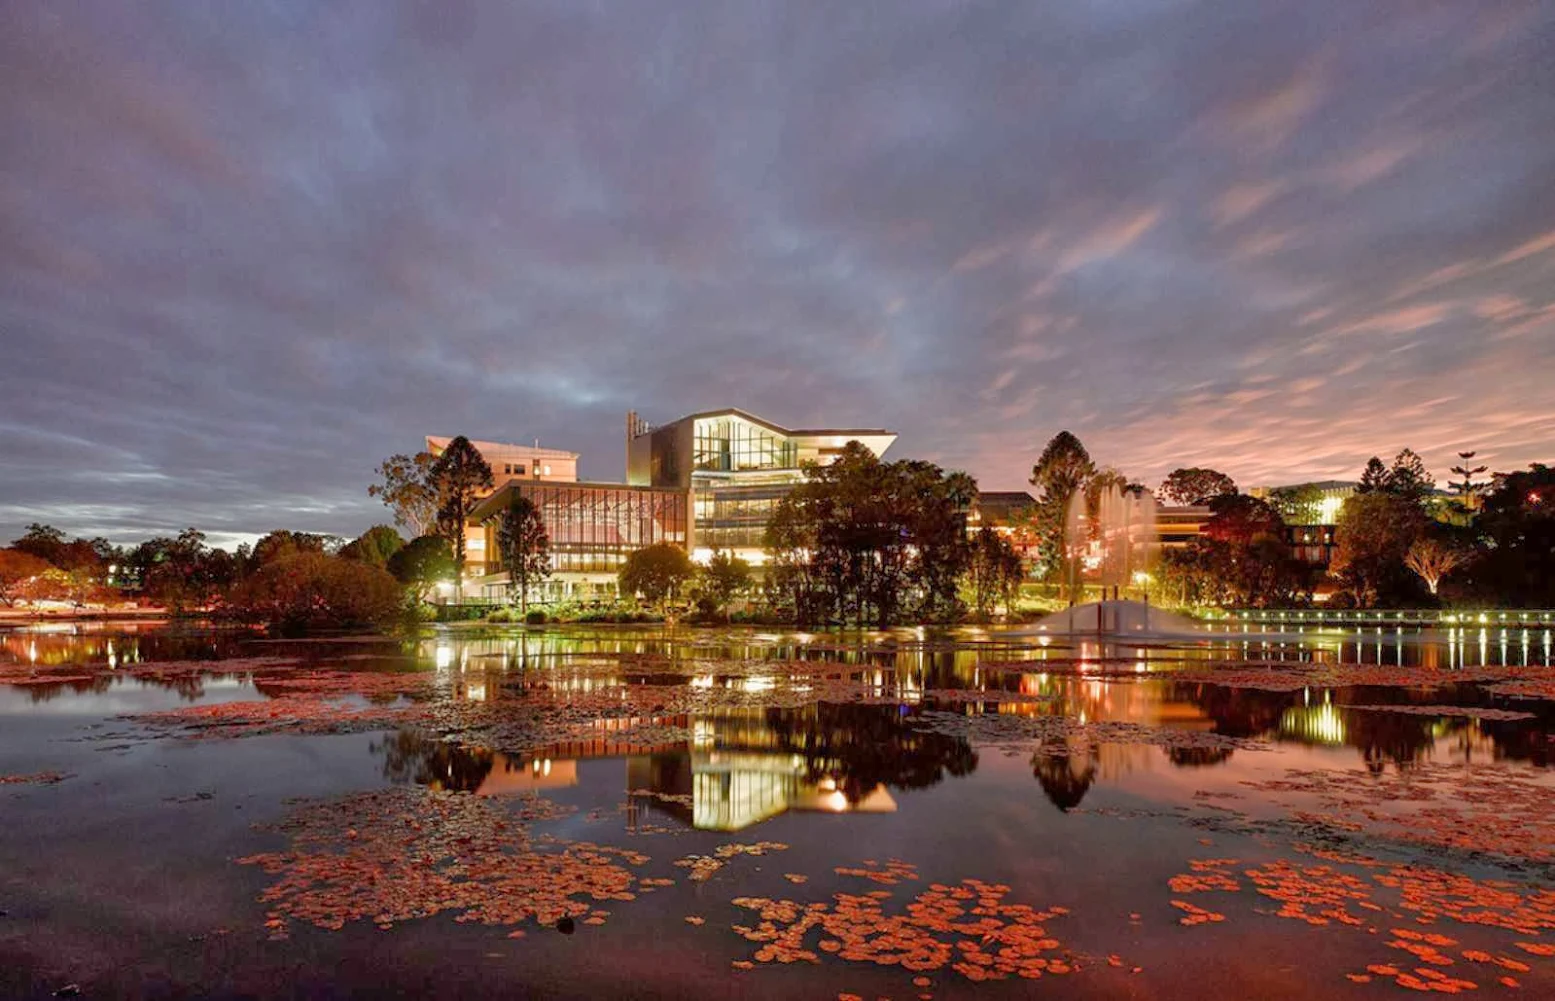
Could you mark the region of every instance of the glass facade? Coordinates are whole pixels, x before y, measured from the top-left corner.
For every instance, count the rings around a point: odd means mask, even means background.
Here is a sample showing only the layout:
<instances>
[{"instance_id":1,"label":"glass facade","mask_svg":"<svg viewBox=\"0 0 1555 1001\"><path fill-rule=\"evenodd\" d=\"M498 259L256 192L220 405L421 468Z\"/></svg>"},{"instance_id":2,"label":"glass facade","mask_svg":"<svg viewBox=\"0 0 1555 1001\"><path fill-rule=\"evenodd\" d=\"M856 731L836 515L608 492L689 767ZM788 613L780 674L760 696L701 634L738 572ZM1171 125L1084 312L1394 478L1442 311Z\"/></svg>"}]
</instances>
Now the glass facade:
<instances>
[{"instance_id":1,"label":"glass facade","mask_svg":"<svg viewBox=\"0 0 1555 1001\"><path fill-rule=\"evenodd\" d=\"M731 415L696 419L693 431L693 469L697 472L736 472L753 470L790 469L798 466L796 446L790 439L758 424Z\"/></svg>"},{"instance_id":2,"label":"glass facade","mask_svg":"<svg viewBox=\"0 0 1555 1001\"><path fill-rule=\"evenodd\" d=\"M697 547L718 550L759 549L763 547L766 527L779 501L793 487L791 482L759 486L721 487L709 490L698 490L695 496L694 509Z\"/></svg>"},{"instance_id":3,"label":"glass facade","mask_svg":"<svg viewBox=\"0 0 1555 1001\"><path fill-rule=\"evenodd\" d=\"M487 542L487 574L505 570L496 541L497 523L513 495L527 496L536 506L549 535L553 569L558 572L618 572L629 553L652 544L667 542L686 547L688 528L687 496L683 491L580 483L551 483L541 482L512 482L501 495L509 499L498 503L483 521Z\"/></svg>"}]
</instances>

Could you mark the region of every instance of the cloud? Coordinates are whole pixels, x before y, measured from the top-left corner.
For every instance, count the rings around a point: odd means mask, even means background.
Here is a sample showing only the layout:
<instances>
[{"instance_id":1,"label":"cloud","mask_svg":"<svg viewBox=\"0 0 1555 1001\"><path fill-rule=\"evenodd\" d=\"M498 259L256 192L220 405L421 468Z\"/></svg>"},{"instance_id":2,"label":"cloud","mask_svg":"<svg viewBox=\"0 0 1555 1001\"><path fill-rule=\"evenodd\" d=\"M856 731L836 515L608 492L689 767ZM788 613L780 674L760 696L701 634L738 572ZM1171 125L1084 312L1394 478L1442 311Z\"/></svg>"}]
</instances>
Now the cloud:
<instances>
[{"instance_id":1,"label":"cloud","mask_svg":"<svg viewBox=\"0 0 1555 1001\"><path fill-rule=\"evenodd\" d=\"M1555 422L1541 401L1552 357L1555 189L1555 87L1543 86L1554 13L1503 0L1366 11L1344 0L1042 5L641 2L609 8L557 2L210 6L174 1L147 9L104 1L0 6L0 540L36 520L125 541L194 524L234 540L280 526L353 535L388 514L364 494L376 463L434 431L553 444L582 452L584 476L619 479L623 412L658 419L733 404L790 424L886 425L902 432L894 451L970 470L991 488L1021 486L1044 440L1068 426L1105 462L1147 479L1178 465L1213 464L1247 482L1352 475L1371 453L1477 447L1500 467L1551 459Z\"/></svg>"}]
</instances>

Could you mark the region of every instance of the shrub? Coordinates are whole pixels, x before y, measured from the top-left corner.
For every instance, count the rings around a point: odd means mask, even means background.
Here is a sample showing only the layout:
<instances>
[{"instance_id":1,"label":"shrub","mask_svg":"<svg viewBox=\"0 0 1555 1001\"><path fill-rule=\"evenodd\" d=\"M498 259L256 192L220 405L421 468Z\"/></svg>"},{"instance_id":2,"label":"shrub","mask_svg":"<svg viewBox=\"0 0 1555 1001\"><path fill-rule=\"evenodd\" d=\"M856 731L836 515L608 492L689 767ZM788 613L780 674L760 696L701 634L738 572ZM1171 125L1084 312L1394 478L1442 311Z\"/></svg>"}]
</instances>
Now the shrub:
<instances>
[{"instance_id":1,"label":"shrub","mask_svg":"<svg viewBox=\"0 0 1555 1001\"><path fill-rule=\"evenodd\" d=\"M530 625L543 624L548 620L546 614L543 610L533 609L528 612L524 617L525 623Z\"/></svg>"},{"instance_id":2,"label":"shrub","mask_svg":"<svg viewBox=\"0 0 1555 1001\"><path fill-rule=\"evenodd\" d=\"M240 583L227 601L229 613L244 621L262 623L276 631L293 635L316 630L382 626L398 618L404 607L404 591L397 581L384 570L367 564L314 552L302 552L276 559Z\"/></svg>"},{"instance_id":3,"label":"shrub","mask_svg":"<svg viewBox=\"0 0 1555 1001\"><path fill-rule=\"evenodd\" d=\"M492 611L485 616L485 621L494 624L504 624L511 623L516 621L514 613L512 609L507 607L501 607Z\"/></svg>"}]
</instances>

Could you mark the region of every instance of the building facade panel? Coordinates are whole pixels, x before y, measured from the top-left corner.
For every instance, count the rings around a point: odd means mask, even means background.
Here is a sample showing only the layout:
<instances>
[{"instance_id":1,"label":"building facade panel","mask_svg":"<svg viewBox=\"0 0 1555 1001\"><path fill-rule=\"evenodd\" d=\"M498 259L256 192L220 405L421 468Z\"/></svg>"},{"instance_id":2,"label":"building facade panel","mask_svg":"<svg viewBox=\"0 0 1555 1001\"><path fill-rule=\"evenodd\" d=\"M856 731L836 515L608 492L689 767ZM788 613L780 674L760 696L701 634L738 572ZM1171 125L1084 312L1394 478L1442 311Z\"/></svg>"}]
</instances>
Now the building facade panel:
<instances>
[{"instance_id":1,"label":"building facade panel","mask_svg":"<svg viewBox=\"0 0 1555 1001\"><path fill-rule=\"evenodd\" d=\"M689 538L688 496L684 491L613 484L574 482L514 481L501 487L474 510L471 522L480 526L486 557L484 571L487 575L507 572L496 539L501 516L518 496L527 497L536 507L549 535L553 571L560 574L616 574L631 552L663 541L685 548Z\"/></svg>"}]
</instances>

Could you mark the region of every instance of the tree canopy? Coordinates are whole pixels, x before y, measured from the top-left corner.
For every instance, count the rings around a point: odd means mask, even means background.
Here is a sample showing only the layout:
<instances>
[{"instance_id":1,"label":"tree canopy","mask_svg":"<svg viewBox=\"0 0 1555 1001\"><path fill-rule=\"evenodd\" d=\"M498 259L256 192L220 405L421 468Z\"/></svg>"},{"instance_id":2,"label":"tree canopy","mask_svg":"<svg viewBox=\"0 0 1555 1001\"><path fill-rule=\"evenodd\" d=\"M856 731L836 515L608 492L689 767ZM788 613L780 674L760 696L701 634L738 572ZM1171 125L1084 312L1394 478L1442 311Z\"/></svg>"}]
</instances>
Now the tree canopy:
<instances>
[{"instance_id":1,"label":"tree canopy","mask_svg":"<svg viewBox=\"0 0 1555 1001\"><path fill-rule=\"evenodd\" d=\"M926 621L951 619L960 614L959 582L969 556L965 518L976 495L976 483L964 473L947 473L934 464L917 461L884 462L862 445L850 441L829 465L808 467L805 480L779 501L767 529L767 549L773 556L771 584L778 601L803 622L829 620L888 625L907 613Z\"/></svg>"},{"instance_id":2,"label":"tree canopy","mask_svg":"<svg viewBox=\"0 0 1555 1001\"><path fill-rule=\"evenodd\" d=\"M466 562L466 525L469 514L478 499L493 486L494 480L490 465L465 436L461 435L452 439L430 468L429 482L435 487L438 500L437 517L438 533L448 540L453 547L456 586L462 578Z\"/></svg>"},{"instance_id":3,"label":"tree canopy","mask_svg":"<svg viewBox=\"0 0 1555 1001\"><path fill-rule=\"evenodd\" d=\"M1411 602L1415 587L1404 561L1411 547L1424 531L1427 519L1416 499L1384 490L1356 494L1344 501L1337 520L1336 533L1337 548L1330 571L1361 607L1370 607L1381 601L1391 604Z\"/></svg>"},{"instance_id":4,"label":"tree canopy","mask_svg":"<svg viewBox=\"0 0 1555 1001\"><path fill-rule=\"evenodd\" d=\"M47 561L31 553L13 547L0 550L0 602L10 607L30 596L38 578L52 567Z\"/></svg>"},{"instance_id":5,"label":"tree canopy","mask_svg":"<svg viewBox=\"0 0 1555 1001\"><path fill-rule=\"evenodd\" d=\"M1097 469L1085 447L1074 434L1064 429L1050 439L1033 467L1030 482L1037 489L1038 501L1033 517L1039 563L1050 577L1062 569L1066 561L1066 518L1071 499L1079 492L1086 490Z\"/></svg>"},{"instance_id":6,"label":"tree canopy","mask_svg":"<svg viewBox=\"0 0 1555 1001\"><path fill-rule=\"evenodd\" d=\"M539 510L529 497L516 495L499 520L496 543L502 566L510 573L513 588L518 594L522 611L527 616L529 592L532 587L548 578L551 573L549 535Z\"/></svg>"},{"instance_id":7,"label":"tree canopy","mask_svg":"<svg viewBox=\"0 0 1555 1001\"><path fill-rule=\"evenodd\" d=\"M704 600L714 613L726 613L730 604L750 591L753 583L753 572L749 561L721 550L713 553L708 562L699 572L699 589Z\"/></svg>"},{"instance_id":8,"label":"tree canopy","mask_svg":"<svg viewBox=\"0 0 1555 1001\"><path fill-rule=\"evenodd\" d=\"M429 534L436 526L438 503L438 493L431 476L436 459L430 452L422 451L414 455L396 454L384 460L377 471L381 481L368 487L368 495L380 499L394 513L395 523L408 530L413 538Z\"/></svg>"},{"instance_id":9,"label":"tree canopy","mask_svg":"<svg viewBox=\"0 0 1555 1001\"><path fill-rule=\"evenodd\" d=\"M378 525L371 528L343 547L338 554L343 558L354 560L382 568L386 566L388 559L404 545L404 540L393 526L385 525Z\"/></svg>"},{"instance_id":10,"label":"tree canopy","mask_svg":"<svg viewBox=\"0 0 1555 1001\"><path fill-rule=\"evenodd\" d=\"M437 535L426 535L414 539L390 556L386 564L387 571L402 584L413 589L421 597L426 597L438 583L452 582L455 569L451 548L445 538Z\"/></svg>"},{"instance_id":11,"label":"tree canopy","mask_svg":"<svg viewBox=\"0 0 1555 1001\"><path fill-rule=\"evenodd\" d=\"M1218 497L1237 493L1237 486L1233 479L1224 473L1208 468L1191 467L1176 469L1164 479L1156 494L1164 501L1179 505L1205 505Z\"/></svg>"},{"instance_id":12,"label":"tree canopy","mask_svg":"<svg viewBox=\"0 0 1555 1001\"><path fill-rule=\"evenodd\" d=\"M685 550L672 543L662 541L630 553L618 575L620 592L625 595L640 595L648 603L662 608L668 601L678 596L682 587L692 579L696 570Z\"/></svg>"}]
</instances>

